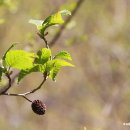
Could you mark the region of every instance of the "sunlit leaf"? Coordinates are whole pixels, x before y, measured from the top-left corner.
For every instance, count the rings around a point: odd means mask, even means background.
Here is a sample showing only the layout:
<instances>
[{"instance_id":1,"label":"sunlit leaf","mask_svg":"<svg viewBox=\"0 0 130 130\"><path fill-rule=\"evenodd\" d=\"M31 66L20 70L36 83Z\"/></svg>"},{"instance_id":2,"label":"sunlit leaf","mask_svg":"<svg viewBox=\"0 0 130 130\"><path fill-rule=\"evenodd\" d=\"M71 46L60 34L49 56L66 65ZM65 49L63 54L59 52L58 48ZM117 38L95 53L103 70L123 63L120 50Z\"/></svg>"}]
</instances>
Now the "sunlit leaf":
<instances>
[{"instance_id":1,"label":"sunlit leaf","mask_svg":"<svg viewBox=\"0 0 130 130\"><path fill-rule=\"evenodd\" d=\"M74 65L70 63L63 60L57 59L55 59L53 60L47 64L47 71L50 71L50 73L49 77L53 80L55 81L57 75L61 68L61 67L66 66L74 67Z\"/></svg>"},{"instance_id":2,"label":"sunlit leaf","mask_svg":"<svg viewBox=\"0 0 130 130\"><path fill-rule=\"evenodd\" d=\"M60 12L57 12L57 13L50 16L46 18L44 22L43 21L43 25L48 26L55 25L56 24L60 24L64 23L64 21Z\"/></svg>"},{"instance_id":3,"label":"sunlit leaf","mask_svg":"<svg viewBox=\"0 0 130 130\"><path fill-rule=\"evenodd\" d=\"M48 29L49 26L56 25L64 23L63 16L66 15L71 15L71 12L67 10L62 10L58 12L47 17L44 21L42 20L37 20L33 19L29 20L29 23L35 24L37 27L37 28L40 32L40 33L44 35L44 33L47 27Z\"/></svg>"},{"instance_id":4,"label":"sunlit leaf","mask_svg":"<svg viewBox=\"0 0 130 130\"><path fill-rule=\"evenodd\" d=\"M56 25L64 23L63 16L64 15L71 15L71 12L67 10L63 10L61 11L60 11L52 15L51 15L45 19L45 20L42 25L43 25L43 27L41 31L42 32L44 32L47 27L54 25Z\"/></svg>"},{"instance_id":5,"label":"sunlit leaf","mask_svg":"<svg viewBox=\"0 0 130 130\"><path fill-rule=\"evenodd\" d=\"M33 24L37 26L41 26L42 25L44 21L43 20L39 20L31 19L30 18L29 23Z\"/></svg>"},{"instance_id":6,"label":"sunlit leaf","mask_svg":"<svg viewBox=\"0 0 130 130\"><path fill-rule=\"evenodd\" d=\"M39 31L42 27L42 25L44 21L43 20L39 20L31 19L30 18L29 23L36 25L36 26Z\"/></svg>"},{"instance_id":7,"label":"sunlit leaf","mask_svg":"<svg viewBox=\"0 0 130 130\"><path fill-rule=\"evenodd\" d=\"M61 66L59 65L55 65L50 72L49 78L50 77L54 82L56 79L56 77L61 68Z\"/></svg>"},{"instance_id":8,"label":"sunlit leaf","mask_svg":"<svg viewBox=\"0 0 130 130\"><path fill-rule=\"evenodd\" d=\"M39 56L35 59L35 63L38 64L43 64L49 60L51 56L51 50L47 48L42 48L39 52L38 50L37 56Z\"/></svg>"},{"instance_id":9,"label":"sunlit leaf","mask_svg":"<svg viewBox=\"0 0 130 130\"><path fill-rule=\"evenodd\" d=\"M29 68L31 68L33 66L34 58L35 57L36 57L34 53L30 53L22 50L12 50L8 51L5 57L5 65L10 67L15 68L22 70L23 68L23 70Z\"/></svg>"},{"instance_id":10,"label":"sunlit leaf","mask_svg":"<svg viewBox=\"0 0 130 130\"><path fill-rule=\"evenodd\" d=\"M67 66L74 67L74 65L64 60L57 59L53 60L55 61L55 65L63 67L61 66Z\"/></svg>"},{"instance_id":11,"label":"sunlit leaf","mask_svg":"<svg viewBox=\"0 0 130 130\"><path fill-rule=\"evenodd\" d=\"M59 59L71 60L72 60L72 59L69 53L65 51L62 51L60 52L54 56L54 59L61 58Z\"/></svg>"}]
</instances>

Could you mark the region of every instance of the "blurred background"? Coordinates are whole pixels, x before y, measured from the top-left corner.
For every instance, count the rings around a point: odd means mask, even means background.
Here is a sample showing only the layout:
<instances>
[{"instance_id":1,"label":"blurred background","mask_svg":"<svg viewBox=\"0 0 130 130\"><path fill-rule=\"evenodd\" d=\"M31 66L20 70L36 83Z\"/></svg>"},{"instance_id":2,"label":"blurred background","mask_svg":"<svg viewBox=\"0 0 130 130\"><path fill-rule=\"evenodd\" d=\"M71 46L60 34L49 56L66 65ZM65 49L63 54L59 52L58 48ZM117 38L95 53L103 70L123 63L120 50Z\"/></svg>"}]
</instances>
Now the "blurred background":
<instances>
[{"instance_id":1,"label":"blurred background","mask_svg":"<svg viewBox=\"0 0 130 130\"><path fill-rule=\"evenodd\" d=\"M53 54L55 54L61 50L65 50L71 53L73 59L73 63L77 66L74 68L64 68L59 74L55 83L49 79L47 81L41 89L28 97L32 100L39 99L46 103L47 109L45 116L39 116L32 112L30 103L20 97L16 97L0 96L0 130L23 130L27 129L32 130L83 130L85 126L89 130L129 130L130 126L123 125L123 123L130 123L130 0L84 0L82 4L75 15L67 25L62 34L58 39L52 48ZM44 43L37 35L36 27L28 23L29 19L40 19L44 20L47 16L62 9L67 9L71 11L75 8L77 1L75 0L58 0L54 1L50 0L0 0L0 55L1 57L10 45L15 42L22 43L15 48L18 49L32 50L36 52L39 48L44 47ZM16 93L20 93L28 91L36 87L42 81L42 76L36 72L24 78L19 85L15 83L9 92ZM49 34L47 37L49 43L51 41L59 30L60 27L52 27L48 29ZM7 81L5 79L0 83L1 88Z\"/></svg>"}]
</instances>

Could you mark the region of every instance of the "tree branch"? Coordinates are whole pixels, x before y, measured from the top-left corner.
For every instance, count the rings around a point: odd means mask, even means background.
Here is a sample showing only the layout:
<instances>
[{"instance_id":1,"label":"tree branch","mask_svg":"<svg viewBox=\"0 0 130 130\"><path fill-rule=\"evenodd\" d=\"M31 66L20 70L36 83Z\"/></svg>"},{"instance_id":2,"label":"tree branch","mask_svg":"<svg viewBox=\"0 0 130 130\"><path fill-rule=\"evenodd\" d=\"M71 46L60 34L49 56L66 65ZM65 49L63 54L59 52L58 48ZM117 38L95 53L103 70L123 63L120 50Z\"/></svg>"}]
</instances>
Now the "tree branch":
<instances>
[{"instance_id":1,"label":"tree branch","mask_svg":"<svg viewBox=\"0 0 130 130\"><path fill-rule=\"evenodd\" d=\"M47 78L47 76L44 76L44 78L40 85L32 90L31 91L19 94L15 94L7 93L3 93L3 95L14 96L26 96L30 94L35 92L40 89L45 82Z\"/></svg>"},{"instance_id":2,"label":"tree branch","mask_svg":"<svg viewBox=\"0 0 130 130\"><path fill-rule=\"evenodd\" d=\"M32 101L25 96L26 95L20 94L12 94L8 93L4 93L1 95L12 96L17 96L25 98L27 101L32 102Z\"/></svg>"},{"instance_id":3,"label":"tree branch","mask_svg":"<svg viewBox=\"0 0 130 130\"><path fill-rule=\"evenodd\" d=\"M1 88L0 88L0 95L8 89L11 87L9 84L11 84L12 85L14 82L16 78L19 75L19 72L15 73L15 75L11 78L11 80L9 80L9 83ZM10 87L9 86L10 86ZM9 87L9 88L8 87Z\"/></svg>"},{"instance_id":4,"label":"tree branch","mask_svg":"<svg viewBox=\"0 0 130 130\"><path fill-rule=\"evenodd\" d=\"M14 96L19 96L24 98L30 102L33 102L31 100L26 97L28 95L35 92L40 89L47 79L47 75L45 74L44 73L44 78L40 85L37 87L28 92L18 94L12 93L7 93L5 92L0 95Z\"/></svg>"}]
</instances>

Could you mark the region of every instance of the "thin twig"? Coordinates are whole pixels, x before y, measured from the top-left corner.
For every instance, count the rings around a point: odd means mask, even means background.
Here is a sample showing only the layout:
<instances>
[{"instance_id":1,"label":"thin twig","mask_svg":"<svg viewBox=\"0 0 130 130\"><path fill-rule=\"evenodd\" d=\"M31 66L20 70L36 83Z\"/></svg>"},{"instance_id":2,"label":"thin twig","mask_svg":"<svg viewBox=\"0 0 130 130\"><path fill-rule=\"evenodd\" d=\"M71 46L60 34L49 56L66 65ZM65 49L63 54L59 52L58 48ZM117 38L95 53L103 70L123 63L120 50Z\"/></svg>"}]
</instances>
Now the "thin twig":
<instances>
[{"instance_id":1,"label":"thin twig","mask_svg":"<svg viewBox=\"0 0 130 130\"><path fill-rule=\"evenodd\" d=\"M48 42L45 37L48 33L48 31L45 35L44 33L44 37L41 33L37 33L40 38L44 40L46 47L47 48L49 48L48 43Z\"/></svg>"},{"instance_id":2,"label":"thin twig","mask_svg":"<svg viewBox=\"0 0 130 130\"><path fill-rule=\"evenodd\" d=\"M6 93L6 92L1 94L1 95L14 96L19 96L23 97L29 101L29 100L26 96L30 94L35 92L40 89L47 79L47 75L45 73L44 78L40 85L32 90L28 92L18 94L10 93ZM31 101L31 100L30 99L30 101Z\"/></svg>"},{"instance_id":3,"label":"thin twig","mask_svg":"<svg viewBox=\"0 0 130 130\"><path fill-rule=\"evenodd\" d=\"M27 101L32 102L31 100L26 97L28 95L35 92L42 87L42 86L46 80L48 78L44 78L44 79L40 85L36 88L28 92L19 94L7 93L6 92L1 94L1 95L12 96L17 96L22 97L27 100Z\"/></svg>"},{"instance_id":4,"label":"thin twig","mask_svg":"<svg viewBox=\"0 0 130 130\"><path fill-rule=\"evenodd\" d=\"M33 102L29 99L24 95L22 94L12 94L8 93L4 93L1 95L12 96L17 96L22 97L28 101L31 102Z\"/></svg>"}]
</instances>

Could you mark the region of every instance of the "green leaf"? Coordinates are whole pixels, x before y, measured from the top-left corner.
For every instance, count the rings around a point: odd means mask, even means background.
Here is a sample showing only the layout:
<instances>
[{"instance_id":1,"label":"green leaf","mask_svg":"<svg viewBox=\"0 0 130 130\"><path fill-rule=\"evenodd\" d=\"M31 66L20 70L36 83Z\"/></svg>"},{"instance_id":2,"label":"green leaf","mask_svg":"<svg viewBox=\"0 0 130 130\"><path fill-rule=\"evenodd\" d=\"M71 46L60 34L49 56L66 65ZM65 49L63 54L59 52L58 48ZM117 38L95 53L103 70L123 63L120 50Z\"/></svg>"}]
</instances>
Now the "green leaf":
<instances>
[{"instance_id":1,"label":"green leaf","mask_svg":"<svg viewBox=\"0 0 130 130\"><path fill-rule=\"evenodd\" d=\"M39 52L38 50L37 56L39 56L35 59L35 63L38 64L43 64L49 60L51 56L51 50L47 48L42 48Z\"/></svg>"},{"instance_id":2,"label":"green leaf","mask_svg":"<svg viewBox=\"0 0 130 130\"><path fill-rule=\"evenodd\" d=\"M54 60L49 61L46 66L47 73L49 70L50 75L49 76L51 79L55 81L55 79L57 75L61 68L61 67L66 66L74 67L74 65L70 63L63 60L58 59L54 59Z\"/></svg>"},{"instance_id":3,"label":"green leaf","mask_svg":"<svg viewBox=\"0 0 130 130\"><path fill-rule=\"evenodd\" d=\"M31 23L37 26L37 28L41 33L43 36L46 29L47 28L50 26L64 23L63 17L61 16L67 15L71 15L71 12L67 10L63 10L61 11L60 11L47 17L44 21L42 20L37 20L33 19L29 20L29 23Z\"/></svg>"},{"instance_id":4,"label":"green leaf","mask_svg":"<svg viewBox=\"0 0 130 130\"><path fill-rule=\"evenodd\" d=\"M50 72L54 65L55 61L54 60L50 60L44 64L45 71L48 73L50 73Z\"/></svg>"},{"instance_id":5,"label":"green leaf","mask_svg":"<svg viewBox=\"0 0 130 130\"><path fill-rule=\"evenodd\" d=\"M72 60L71 56L68 52L64 51L62 51L60 52L54 56L54 59L61 58L59 59Z\"/></svg>"},{"instance_id":6,"label":"green leaf","mask_svg":"<svg viewBox=\"0 0 130 130\"><path fill-rule=\"evenodd\" d=\"M5 57L5 65L11 67L22 70L29 68L31 68L33 66L34 58L35 57L36 57L34 53L30 53L22 50L11 50L9 51L8 51Z\"/></svg>"},{"instance_id":7,"label":"green leaf","mask_svg":"<svg viewBox=\"0 0 130 130\"><path fill-rule=\"evenodd\" d=\"M65 66L69 66L73 67L75 66L70 63L63 60L57 59L53 59L55 60L50 60L43 64L35 64L32 68L24 70L21 70L19 75L18 78L18 82L22 81L20 80L22 79L29 74L33 72L41 72L42 73L47 72L48 73L50 78L55 81L55 79L57 75L61 68L61 67Z\"/></svg>"},{"instance_id":8,"label":"green leaf","mask_svg":"<svg viewBox=\"0 0 130 130\"><path fill-rule=\"evenodd\" d=\"M63 17L61 16L66 15L71 15L71 12L67 10L64 10L60 11L52 15L51 15L45 19L45 20L42 25L43 25L43 29L42 27L41 30L40 30L43 35L45 30L45 29L49 27L50 26L54 25L63 24L64 22Z\"/></svg>"},{"instance_id":9,"label":"green leaf","mask_svg":"<svg viewBox=\"0 0 130 130\"><path fill-rule=\"evenodd\" d=\"M33 72L38 72L45 73L43 72L47 71L47 66L48 68L48 73L50 69L49 68L49 64L51 66L50 60L49 62L48 60L50 59L51 55L51 50L47 48L42 48L39 52L38 50L37 56L35 60L35 63L33 67L28 69L22 70L21 71L18 77L18 82L22 81L20 80L22 79L29 74Z\"/></svg>"},{"instance_id":10,"label":"green leaf","mask_svg":"<svg viewBox=\"0 0 130 130\"><path fill-rule=\"evenodd\" d=\"M30 18L29 23L36 25L36 26L38 30L42 29L42 25L44 21L43 20L39 20L31 19Z\"/></svg>"},{"instance_id":11,"label":"green leaf","mask_svg":"<svg viewBox=\"0 0 130 130\"><path fill-rule=\"evenodd\" d=\"M43 21L43 25L49 26L57 24L61 24L65 22L64 21L60 12L57 12L57 13L50 16L46 18L44 22Z\"/></svg>"},{"instance_id":12,"label":"green leaf","mask_svg":"<svg viewBox=\"0 0 130 130\"><path fill-rule=\"evenodd\" d=\"M29 23L33 24L37 26L41 26L42 25L44 21L43 20L39 20L31 19L30 18Z\"/></svg>"},{"instance_id":13,"label":"green leaf","mask_svg":"<svg viewBox=\"0 0 130 130\"><path fill-rule=\"evenodd\" d=\"M53 60L55 61L55 65L58 66L62 66L60 67L67 66L74 67L74 65L66 61L58 59Z\"/></svg>"},{"instance_id":14,"label":"green leaf","mask_svg":"<svg viewBox=\"0 0 130 130\"><path fill-rule=\"evenodd\" d=\"M49 78L50 77L54 82L56 79L56 77L61 68L61 66L59 65L55 65L57 66L54 66L50 72Z\"/></svg>"}]
</instances>

